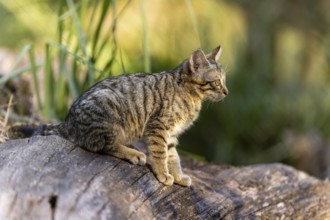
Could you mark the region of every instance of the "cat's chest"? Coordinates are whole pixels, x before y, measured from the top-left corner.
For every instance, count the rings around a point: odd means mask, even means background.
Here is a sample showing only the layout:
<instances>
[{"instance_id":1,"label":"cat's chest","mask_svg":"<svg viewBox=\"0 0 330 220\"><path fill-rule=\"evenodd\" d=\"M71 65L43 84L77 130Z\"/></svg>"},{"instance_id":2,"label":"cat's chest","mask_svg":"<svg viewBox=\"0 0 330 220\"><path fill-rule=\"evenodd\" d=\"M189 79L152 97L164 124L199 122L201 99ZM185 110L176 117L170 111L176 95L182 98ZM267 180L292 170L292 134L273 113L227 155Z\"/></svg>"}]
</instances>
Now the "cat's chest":
<instances>
[{"instance_id":1,"label":"cat's chest","mask_svg":"<svg viewBox=\"0 0 330 220\"><path fill-rule=\"evenodd\" d=\"M196 106L192 106L194 107L188 110L190 111L184 111L174 120L175 122L173 125L171 132L172 135L177 136L179 135L189 128L198 117L200 110L200 105Z\"/></svg>"},{"instance_id":2,"label":"cat's chest","mask_svg":"<svg viewBox=\"0 0 330 220\"><path fill-rule=\"evenodd\" d=\"M192 121L190 122L179 122L175 124L174 124L173 128L171 132L171 136L177 136L184 132L187 129L192 125Z\"/></svg>"}]
</instances>

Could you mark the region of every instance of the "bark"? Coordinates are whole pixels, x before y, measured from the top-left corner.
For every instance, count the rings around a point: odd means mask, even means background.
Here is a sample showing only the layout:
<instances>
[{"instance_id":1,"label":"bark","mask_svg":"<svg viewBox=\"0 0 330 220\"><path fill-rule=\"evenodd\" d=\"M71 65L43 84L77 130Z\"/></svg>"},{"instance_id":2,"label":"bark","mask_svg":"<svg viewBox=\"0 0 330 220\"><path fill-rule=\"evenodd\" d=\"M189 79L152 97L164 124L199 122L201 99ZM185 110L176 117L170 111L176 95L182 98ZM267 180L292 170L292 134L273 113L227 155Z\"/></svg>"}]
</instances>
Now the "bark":
<instances>
[{"instance_id":1,"label":"bark","mask_svg":"<svg viewBox=\"0 0 330 220\"><path fill-rule=\"evenodd\" d=\"M0 145L0 219L144 219L325 219L330 218L330 184L328 180L322 181L295 169L281 164L264 164L242 167L235 167L227 165L203 164L191 159L183 159L184 171L192 177L193 185L187 188L176 185L166 187L157 181L148 166L136 166L114 157L87 152L56 136L50 136L8 141Z\"/></svg>"}]
</instances>

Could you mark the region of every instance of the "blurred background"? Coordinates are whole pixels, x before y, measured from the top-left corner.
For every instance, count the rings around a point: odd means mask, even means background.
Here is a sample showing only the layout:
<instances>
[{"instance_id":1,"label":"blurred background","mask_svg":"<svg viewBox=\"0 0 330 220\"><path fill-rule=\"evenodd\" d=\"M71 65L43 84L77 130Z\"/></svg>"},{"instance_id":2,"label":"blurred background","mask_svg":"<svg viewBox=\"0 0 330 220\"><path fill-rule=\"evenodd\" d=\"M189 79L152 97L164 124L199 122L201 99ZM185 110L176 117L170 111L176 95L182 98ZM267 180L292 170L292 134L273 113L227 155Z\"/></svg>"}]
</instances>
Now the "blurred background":
<instances>
[{"instance_id":1,"label":"blurred background","mask_svg":"<svg viewBox=\"0 0 330 220\"><path fill-rule=\"evenodd\" d=\"M98 0L81 1L75 0L29 0L0 0L0 125L3 141L10 137L8 129L18 123L33 123L56 122L63 120L72 101L83 91L97 81L109 76L133 72L157 72L175 67L188 57L193 50L200 48L207 52L220 44L223 48L221 62L227 71L227 86L230 92L228 97L221 103L205 103L199 119L181 138L179 148L181 152L202 160L237 165L245 165L258 163L279 162L288 164L321 178L330 177L330 12L330 2L325 0L310 1L306 0L278 1L218 0L201 1L193 0Z\"/></svg>"}]
</instances>

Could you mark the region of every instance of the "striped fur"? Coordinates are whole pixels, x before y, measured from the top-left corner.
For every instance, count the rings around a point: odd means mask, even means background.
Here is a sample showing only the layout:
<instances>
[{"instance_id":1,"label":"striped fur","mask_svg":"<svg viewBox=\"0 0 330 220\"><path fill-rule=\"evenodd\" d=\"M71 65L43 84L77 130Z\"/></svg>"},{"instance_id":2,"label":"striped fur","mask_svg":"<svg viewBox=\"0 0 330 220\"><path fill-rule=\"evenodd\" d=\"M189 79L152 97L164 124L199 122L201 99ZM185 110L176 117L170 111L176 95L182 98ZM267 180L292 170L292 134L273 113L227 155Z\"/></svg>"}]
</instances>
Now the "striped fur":
<instances>
[{"instance_id":1,"label":"striped fur","mask_svg":"<svg viewBox=\"0 0 330 220\"><path fill-rule=\"evenodd\" d=\"M147 74L141 73L129 74L108 78L96 84L83 93L72 105L64 122L60 124L41 126L34 135L59 135L69 140L79 146L93 152L103 152L129 161L134 164L145 165L147 155L129 146L134 142L141 139L145 140L148 146L148 160L158 180L166 185L171 185L175 183L186 186L191 184L190 177L182 173L178 154L175 147L178 141L178 136L189 127L198 116L203 101L208 99L214 101L221 101L228 93L225 83L225 72L217 62L221 51L220 45L207 55L200 49L192 53L190 57L175 69L158 73Z\"/></svg>"}]
</instances>

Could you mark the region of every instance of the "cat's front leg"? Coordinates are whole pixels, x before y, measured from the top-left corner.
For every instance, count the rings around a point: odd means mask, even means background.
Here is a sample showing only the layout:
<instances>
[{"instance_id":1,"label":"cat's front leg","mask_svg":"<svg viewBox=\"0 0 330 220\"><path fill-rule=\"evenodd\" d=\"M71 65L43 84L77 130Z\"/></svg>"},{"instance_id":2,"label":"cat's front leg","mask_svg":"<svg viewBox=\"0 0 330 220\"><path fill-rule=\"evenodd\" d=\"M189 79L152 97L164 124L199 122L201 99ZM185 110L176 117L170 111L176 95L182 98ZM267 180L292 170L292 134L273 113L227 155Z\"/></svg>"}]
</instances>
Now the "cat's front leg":
<instances>
[{"instance_id":1,"label":"cat's front leg","mask_svg":"<svg viewBox=\"0 0 330 220\"><path fill-rule=\"evenodd\" d=\"M156 129L157 130L148 131L146 135L146 139L148 144L148 155L149 153L148 159L153 171L155 174L158 180L165 185L173 185L174 181L174 179L172 175L170 175L168 168L168 157L167 146L165 136L166 136L166 132L165 131Z\"/></svg>"},{"instance_id":2,"label":"cat's front leg","mask_svg":"<svg viewBox=\"0 0 330 220\"><path fill-rule=\"evenodd\" d=\"M176 149L177 139L174 137L173 137L168 140L168 166L170 174L173 175L175 183L176 183L183 186L190 186L191 184L191 178L187 175L183 174L180 162L180 159Z\"/></svg>"}]
</instances>

